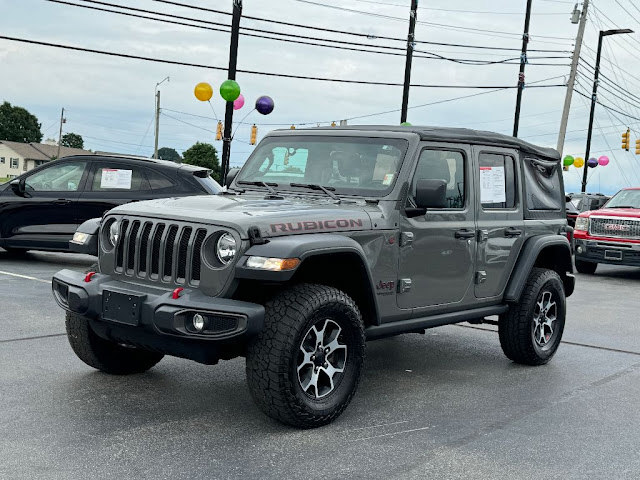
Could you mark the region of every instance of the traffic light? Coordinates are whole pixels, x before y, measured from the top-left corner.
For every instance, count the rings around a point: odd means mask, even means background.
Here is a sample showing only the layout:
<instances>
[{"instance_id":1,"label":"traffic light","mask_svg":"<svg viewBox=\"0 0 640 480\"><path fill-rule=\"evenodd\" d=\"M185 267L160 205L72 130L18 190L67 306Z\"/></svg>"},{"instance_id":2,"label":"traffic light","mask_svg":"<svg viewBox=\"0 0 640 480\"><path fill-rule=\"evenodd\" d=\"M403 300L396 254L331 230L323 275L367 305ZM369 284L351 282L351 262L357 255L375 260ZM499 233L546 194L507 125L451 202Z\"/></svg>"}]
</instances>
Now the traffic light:
<instances>
[{"instance_id":1,"label":"traffic light","mask_svg":"<svg viewBox=\"0 0 640 480\"><path fill-rule=\"evenodd\" d=\"M629 151L630 145L630 129L626 129L628 130L622 134L622 149Z\"/></svg>"},{"instance_id":2,"label":"traffic light","mask_svg":"<svg viewBox=\"0 0 640 480\"><path fill-rule=\"evenodd\" d=\"M222 140L223 129L223 125L221 121L218 121L218 122L216 130L216 135L215 140L218 141Z\"/></svg>"},{"instance_id":3,"label":"traffic light","mask_svg":"<svg viewBox=\"0 0 640 480\"><path fill-rule=\"evenodd\" d=\"M250 140L250 144L253 145L257 144L256 143L257 131L257 126L254 124L251 128Z\"/></svg>"},{"instance_id":4,"label":"traffic light","mask_svg":"<svg viewBox=\"0 0 640 480\"><path fill-rule=\"evenodd\" d=\"M640 139L637 139L636 142L636 149L635 153L636 155L640 155Z\"/></svg>"},{"instance_id":5,"label":"traffic light","mask_svg":"<svg viewBox=\"0 0 640 480\"><path fill-rule=\"evenodd\" d=\"M333 121L332 120L331 127L336 127L336 123L337 122Z\"/></svg>"},{"instance_id":6,"label":"traffic light","mask_svg":"<svg viewBox=\"0 0 640 480\"><path fill-rule=\"evenodd\" d=\"M291 125L290 129L293 130L297 129L296 128L295 125Z\"/></svg>"}]
</instances>

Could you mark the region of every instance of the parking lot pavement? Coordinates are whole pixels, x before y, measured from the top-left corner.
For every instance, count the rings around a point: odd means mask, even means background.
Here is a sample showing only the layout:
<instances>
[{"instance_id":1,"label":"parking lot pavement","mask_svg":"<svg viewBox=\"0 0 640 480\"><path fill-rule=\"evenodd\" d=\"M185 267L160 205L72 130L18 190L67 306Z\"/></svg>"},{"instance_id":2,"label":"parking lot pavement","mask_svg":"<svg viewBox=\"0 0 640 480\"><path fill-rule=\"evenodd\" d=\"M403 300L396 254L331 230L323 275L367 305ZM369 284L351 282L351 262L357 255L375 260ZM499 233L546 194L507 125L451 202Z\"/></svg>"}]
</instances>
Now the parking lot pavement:
<instances>
[{"instance_id":1,"label":"parking lot pavement","mask_svg":"<svg viewBox=\"0 0 640 480\"><path fill-rule=\"evenodd\" d=\"M244 360L238 359L210 367L168 356L147 374L124 377L108 376L88 368L74 356L64 336L49 336L64 332L62 313L52 300L47 279L59 268L87 269L93 258L37 253L18 260L0 258L0 271L24 276L0 275L0 294L4 300L0 322L0 390L2 398L0 413L0 478L174 478L495 478L637 478L640 467L640 379L639 270L601 266L595 276L579 276L576 294L570 298L565 343L548 366L534 368L515 365L503 356L493 327L450 326L369 343L365 374L359 392L346 412L334 424L315 430L294 430L264 417L252 403L245 383Z\"/></svg>"}]
</instances>

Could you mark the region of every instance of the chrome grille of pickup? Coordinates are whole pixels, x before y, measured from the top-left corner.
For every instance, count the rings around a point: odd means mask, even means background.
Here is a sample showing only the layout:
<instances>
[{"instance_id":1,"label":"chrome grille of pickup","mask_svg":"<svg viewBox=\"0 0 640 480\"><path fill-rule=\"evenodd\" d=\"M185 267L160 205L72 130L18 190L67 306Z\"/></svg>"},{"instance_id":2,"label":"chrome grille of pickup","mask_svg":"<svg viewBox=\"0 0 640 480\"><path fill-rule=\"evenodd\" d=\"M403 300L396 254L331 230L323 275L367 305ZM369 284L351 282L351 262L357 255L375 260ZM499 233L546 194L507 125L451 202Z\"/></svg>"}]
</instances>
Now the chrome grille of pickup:
<instances>
[{"instance_id":1,"label":"chrome grille of pickup","mask_svg":"<svg viewBox=\"0 0 640 480\"><path fill-rule=\"evenodd\" d=\"M123 219L120 228L120 236L115 255L115 271L126 276L132 276L158 282L182 285L198 285L200 280L202 256L201 250L208 234L207 229L178 224L170 222L130 219Z\"/></svg>"},{"instance_id":2,"label":"chrome grille of pickup","mask_svg":"<svg viewBox=\"0 0 640 480\"><path fill-rule=\"evenodd\" d=\"M617 217L610 218L604 217L596 217L592 216L590 219L589 233L594 236L631 239L640 239L640 220Z\"/></svg>"}]
</instances>

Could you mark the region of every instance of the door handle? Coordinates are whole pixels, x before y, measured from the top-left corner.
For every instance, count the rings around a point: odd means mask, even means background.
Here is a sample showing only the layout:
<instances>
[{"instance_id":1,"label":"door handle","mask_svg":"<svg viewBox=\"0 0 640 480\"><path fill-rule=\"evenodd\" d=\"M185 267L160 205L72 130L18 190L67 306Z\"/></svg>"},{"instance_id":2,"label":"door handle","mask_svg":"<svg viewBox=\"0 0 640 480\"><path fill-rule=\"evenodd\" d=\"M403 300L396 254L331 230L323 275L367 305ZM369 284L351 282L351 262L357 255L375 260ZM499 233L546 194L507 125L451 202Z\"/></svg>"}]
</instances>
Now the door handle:
<instances>
[{"instance_id":1,"label":"door handle","mask_svg":"<svg viewBox=\"0 0 640 480\"><path fill-rule=\"evenodd\" d=\"M519 229L512 227L508 227L510 228L505 229L505 237L512 237L519 236L524 232L520 229Z\"/></svg>"},{"instance_id":2,"label":"door handle","mask_svg":"<svg viewBox=\"0 0 640 480\"><path fill-rule=\"evenodd\" d=\"M467 239L474 238L476 234L474 231L472 231L465 229L460 230L456 231L454 235L456 239Z\"/></svg>"},{"instance_id":3,"label":"door handle","mask_svg":"<svg viewBox=\"0 0 640 480\"><path fill-rule=\"evenodd\" d=\"M71 201L67 199L58 199L52 202L55 204L58 205L66 205L71 203Z\"/></svg>"}]
</instances>

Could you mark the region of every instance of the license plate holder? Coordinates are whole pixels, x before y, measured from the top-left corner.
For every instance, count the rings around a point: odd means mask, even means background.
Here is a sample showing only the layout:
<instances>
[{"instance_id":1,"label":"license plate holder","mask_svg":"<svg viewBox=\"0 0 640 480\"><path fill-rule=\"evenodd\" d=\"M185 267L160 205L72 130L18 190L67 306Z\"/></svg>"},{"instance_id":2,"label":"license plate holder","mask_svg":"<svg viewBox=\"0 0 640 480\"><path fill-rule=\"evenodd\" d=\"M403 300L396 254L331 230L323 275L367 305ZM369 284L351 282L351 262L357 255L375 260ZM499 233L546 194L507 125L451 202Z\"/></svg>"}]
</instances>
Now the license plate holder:
<instances>
[{"instance_id":1,"label":"license plate holder","mask_svg":"<svg viewBox=\"0 0 640 480\"><path fill-rule=\"evenodd\" d=\"M141 310L141 305L146 295L139 295L127 293L122 293L108 290L104 290L102 297L102 318L105 320L135 326L139 325Z\"/></svg>"},{"instance_id":2,"label":"license plate holder","mask_svg":"<svg viewBox=\"0 0 640 480\"><path fill-rule=\"evenodd\" d=\"M622 260L623 254L623 252L619 250L605 250L604 254L604 258L607 260L618 260L618 261Z\"/></svg>"}]
</instances>

